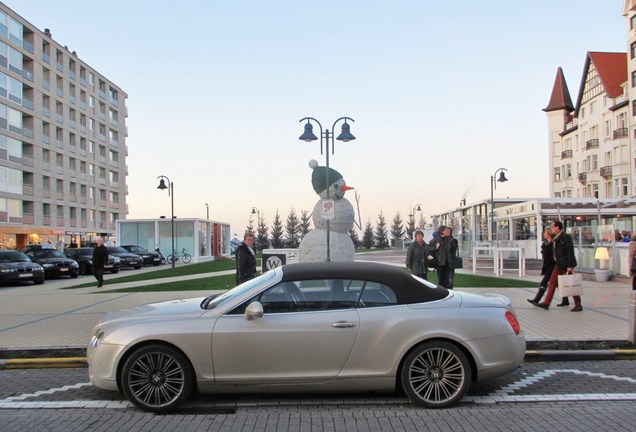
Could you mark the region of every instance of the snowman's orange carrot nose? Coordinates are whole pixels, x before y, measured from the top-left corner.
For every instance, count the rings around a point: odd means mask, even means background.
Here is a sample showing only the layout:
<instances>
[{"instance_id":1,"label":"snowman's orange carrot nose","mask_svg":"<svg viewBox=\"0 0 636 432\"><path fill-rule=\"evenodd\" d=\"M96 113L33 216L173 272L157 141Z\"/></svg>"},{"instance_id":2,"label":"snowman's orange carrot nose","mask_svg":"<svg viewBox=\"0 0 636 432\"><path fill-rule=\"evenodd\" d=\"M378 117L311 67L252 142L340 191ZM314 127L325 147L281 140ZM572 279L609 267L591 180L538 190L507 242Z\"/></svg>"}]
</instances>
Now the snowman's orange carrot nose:
<instances>
[{"instance_id":1,"label":"snowman's orange carrot nose","mask_svg":"<svg viewBox=\"0 0 636 432\"><path fill-rule=\"evenodd\" d=\"M350 186L344 185L339 188L343 191L346 191L354 189L355 188Z\"/></svg>"}]
</instances>

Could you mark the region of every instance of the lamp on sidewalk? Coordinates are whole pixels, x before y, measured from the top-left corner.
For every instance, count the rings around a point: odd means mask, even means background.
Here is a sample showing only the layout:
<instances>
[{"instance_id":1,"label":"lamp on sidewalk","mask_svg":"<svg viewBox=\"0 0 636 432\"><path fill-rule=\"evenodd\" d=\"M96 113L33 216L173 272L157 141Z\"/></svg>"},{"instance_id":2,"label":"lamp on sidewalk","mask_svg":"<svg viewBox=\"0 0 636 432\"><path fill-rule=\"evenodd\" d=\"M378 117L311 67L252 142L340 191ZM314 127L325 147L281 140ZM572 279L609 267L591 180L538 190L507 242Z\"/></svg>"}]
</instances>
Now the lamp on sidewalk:
<instances>
[{"instance_id":1,"label":"lamp on sidewalk","mask_svg":"<svg viewBox=\"0 0 636 432\"><path fill-rule=\"evenodd\" d=\"M496 188L496 182L500 182L502 183L508 181L505 175L506 168L498 168L490 178L491 186L490 216L491 238L491 246L493 245L495 240L498 240L496 233L497 228L494 219L495 214L494 191ZM497 173L500 173L499 178L497 178Z\"/></svg>"},{"instance_id":2,"label":"lamp on sidewalk","mask_svg":"<svg viewBox=\"0 0 636 432\"><path fill-rule=\"evenodd\" d=\"M332 130L327 129L324 131L319 121L312 117L304 117L299 122L307 121L304 127L304 132L298 139L307 142L319 140L313 132L312 121L319 125L320 133L321 155L323 152L323 138L326 145L325 151L326 159L325 182L327 187L326 192L326 200L330 200L330 188L331 182L329 178L329 158L330 140L331 142L331 151L333 155L335 140L347 142L357 139L350 133L350 126L346 121L355 121L349 117L340 117L333 123ZM326 219L326 262L331 261L330 254L330 220ZM341 127L341 132L336 138L334 131L337 123L344 119L344 122Z\"/></svg>"},{"instance_id":3,"label":"lamp on sidewalk","mask_svg":"<svg viewBox=\"0 0 636 432\"><path fill-rule=\"evenodd\" d=\"M173 257L171 263L173 271L175 268L175 238L175 227L174 204L174 193L173 184L168 177L164 175L161 175L156 178L161 180L157 188L158 189L163 190L168 189L168 193L171 199L171 242L172 250L170 255ZM168 185L165 185L167 181Z\"/></svg>"},{"instance_id":4,"label":"lamp on sidewalk","mask_svg":"<svg viewBox=\"0 0 636 432\"><path fill-rule=\"evenodd\" d=\"M607 247L598 247L595 252L595 259L599 261L599 269L594 270L597 281L608 281L612 272L606 268L605 262L609 260L609 253Z\"/></svg>"}]
</instances>

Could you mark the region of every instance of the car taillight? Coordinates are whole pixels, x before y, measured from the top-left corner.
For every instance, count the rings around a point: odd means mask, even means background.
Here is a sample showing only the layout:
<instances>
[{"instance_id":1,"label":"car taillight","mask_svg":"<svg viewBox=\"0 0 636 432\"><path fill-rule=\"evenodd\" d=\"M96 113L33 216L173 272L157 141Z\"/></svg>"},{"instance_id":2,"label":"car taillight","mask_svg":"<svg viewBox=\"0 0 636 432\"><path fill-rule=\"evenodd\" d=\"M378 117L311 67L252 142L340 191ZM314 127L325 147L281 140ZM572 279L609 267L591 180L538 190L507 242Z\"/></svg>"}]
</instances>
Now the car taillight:
<instances>
[{"instance_id":1,"label":"car taillight","mask_svg":"<svg viewBox=\"0 0 636 432\"><path fill-rule=\"evenodd\" d=\"M520 332L520 325L515 315L510 311L506 311L505 316L510 325L515 333L517 336Z\"/></svg>"}]
</instances>

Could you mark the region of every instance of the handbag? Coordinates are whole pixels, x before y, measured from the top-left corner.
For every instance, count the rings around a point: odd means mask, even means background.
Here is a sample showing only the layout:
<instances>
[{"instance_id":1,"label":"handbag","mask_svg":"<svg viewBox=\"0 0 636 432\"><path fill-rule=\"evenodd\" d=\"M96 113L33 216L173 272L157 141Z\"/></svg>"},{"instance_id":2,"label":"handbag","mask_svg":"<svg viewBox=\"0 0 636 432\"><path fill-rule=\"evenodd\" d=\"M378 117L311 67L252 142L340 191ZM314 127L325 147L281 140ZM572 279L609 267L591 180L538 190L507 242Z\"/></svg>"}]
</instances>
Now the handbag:
<instances>
[{"instance_id":1,"label":"handbag","mask_svg":"<svg viewBox=\"0 0 636 432\"><path fill-rule=\"evenodd\" d=\"M572 274L566 274L558 276L558 280L559 296L562 297L579 296L583 295L582 280L582 275L579 273L574 273Z\"/></svg>"},{"instance_id":2,"label":"handbag","mask_svg":"<svg viewBox=\"0 0 636 432\"><path fill-rule=\"evenodd\" d=\"M459 269L463 268L463 258L459 256L455 256L453 262L453 268L455 269Z\"/></svg>"}]
</instances>

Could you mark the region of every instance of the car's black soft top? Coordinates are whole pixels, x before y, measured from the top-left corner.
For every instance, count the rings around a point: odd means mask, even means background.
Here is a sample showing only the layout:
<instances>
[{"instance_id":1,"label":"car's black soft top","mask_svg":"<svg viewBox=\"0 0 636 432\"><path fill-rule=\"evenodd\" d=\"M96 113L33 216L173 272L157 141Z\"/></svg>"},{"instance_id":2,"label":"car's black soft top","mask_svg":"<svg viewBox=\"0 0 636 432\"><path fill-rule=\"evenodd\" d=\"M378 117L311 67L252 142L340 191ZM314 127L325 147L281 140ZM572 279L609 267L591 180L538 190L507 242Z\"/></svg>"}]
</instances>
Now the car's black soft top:
<instances>
[{"instance_id":1,"label":"car's black soft top","mask_svg":"<svg viewBox=\"0 0 636 432\"><path fill-rule=\"evenodd\" d=\"M401 268L384 264L365 262L321 262L319 263L309 263L289 264L282 267L283 275L282 280L287 281L313 279L351 279L372 281L385 284L394 290L399 304L406 304L427 302L442 299L448 296L448 291L445 287L429 288L418 281L409 273Z\"/></svg>"}]
</instances>

